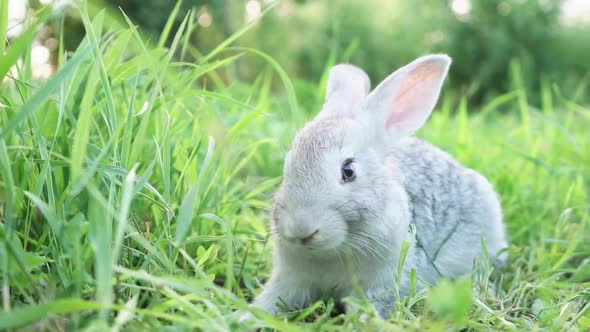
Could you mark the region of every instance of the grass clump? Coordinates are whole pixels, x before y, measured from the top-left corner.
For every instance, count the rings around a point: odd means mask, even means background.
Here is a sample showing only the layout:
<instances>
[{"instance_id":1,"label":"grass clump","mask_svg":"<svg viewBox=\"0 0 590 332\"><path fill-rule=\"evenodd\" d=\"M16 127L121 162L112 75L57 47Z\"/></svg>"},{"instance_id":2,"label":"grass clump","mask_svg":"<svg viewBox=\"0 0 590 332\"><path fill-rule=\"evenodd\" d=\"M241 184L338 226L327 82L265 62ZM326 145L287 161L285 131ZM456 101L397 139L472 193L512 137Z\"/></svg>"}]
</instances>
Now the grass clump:
<instances>
[{"instance_id":1,"label":"grass clump","mask_svg":"<svg viewBox=\"0 0 590 332\"><path fill-rule=\"evenodd\" d=\"M477 112L469 112L464 102L455 110L447 98L419 134L487 176L501 195L510 241L508 266L491 280L489 263L481 262L473 275L456 283L447 282L400 300L396 311L387 322L374 317L367 302L350 300L361 309L356 314L338 315L330 297L308 310L289 313L290 321L259 313L252 322L239 322L239 315L270 271L270 245L267 240L269 196L280 181L283 155L294 133L322 105L322 88L311 82L292 82L276 61L256 50L231 47L232 42L248 31L248 26L207 55L201 55L182 37L193 28L188 15L174 34L168 29L157 43L147 42L126 16L116 20L102 12L90 19L85 8L81 10L87 35L75 53L61 57L57 73L47 81L33 81L28 63L33 33L26 33L7 48L0 70L16 64L14 53L25 58L0 88L0 269L3 311L0 315L0 328L105 330L166 329L238 330L263 326L283 331L307 330L424 329L590 329L590 234L589 223L590 153L588 143L589 110L560 97L557 89L543 89L543 104L540 110L530 105L521 89L497 98ZM267 64L254 82L246 83L231 79L235 62L246 56L260 56ZM285 94L271 90L272 82L281 81ZM185 62L182 53L199 57L197 63ZM305 107L298 106L297 95L305 94Z\"/></svg>"}]
</instances>

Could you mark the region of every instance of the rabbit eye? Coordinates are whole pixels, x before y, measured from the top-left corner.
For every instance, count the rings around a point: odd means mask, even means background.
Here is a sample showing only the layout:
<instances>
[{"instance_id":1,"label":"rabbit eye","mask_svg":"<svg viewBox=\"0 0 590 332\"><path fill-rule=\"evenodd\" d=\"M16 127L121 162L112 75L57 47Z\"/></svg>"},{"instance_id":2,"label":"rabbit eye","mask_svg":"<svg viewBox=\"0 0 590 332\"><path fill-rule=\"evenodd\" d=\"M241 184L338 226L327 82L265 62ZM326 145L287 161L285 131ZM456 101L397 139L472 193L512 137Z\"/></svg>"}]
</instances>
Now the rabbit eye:
<instances>
[{"instance_id":1,"label":"rabbit eye","mask_svg":"<svg viewBox=\"0 0 590 332\"><path fill-rule=\"evenodd\" d=\"M349 182L353 181L356 177L356 173L354 169L353 163L353 159L346 159L342 165L341 169L341 173L342 181L345 182Z\"/></svg>"}]
</instances>

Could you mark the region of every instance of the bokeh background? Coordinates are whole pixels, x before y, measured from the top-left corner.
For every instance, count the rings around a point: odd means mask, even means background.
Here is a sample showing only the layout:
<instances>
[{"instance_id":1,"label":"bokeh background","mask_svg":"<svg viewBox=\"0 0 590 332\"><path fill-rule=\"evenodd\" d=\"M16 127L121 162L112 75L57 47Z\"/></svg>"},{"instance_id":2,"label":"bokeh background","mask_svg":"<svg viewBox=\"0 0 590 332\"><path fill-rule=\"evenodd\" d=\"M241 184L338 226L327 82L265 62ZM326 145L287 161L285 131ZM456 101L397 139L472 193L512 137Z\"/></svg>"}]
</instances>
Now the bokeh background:
<instances>
[{"instance_id":1,"label":"bokeh background","mask_svg":"<svg viewBox=\"0 0 590 332\"><path fill-rule=\"evenodd\" d=\"M590 108L590 0L349 0L206 0L102 0L0 0L0 37L9 39L0 49L0 296L0 330L23 327L36 331L202 330L237 331L273 328L280 331L450 330L459 331L516 330L590 330ZM510 244L508 265L497 272L485 258L476 264L474 273L457 282L447 281L396 300L396 310L387 323L376 318L368 300L350 299L359 312L340 316L332 298L324 298L303 311L292 308L277 319L265 315L246 323L239 316L269 277L272 263L268 226L271 197L282 180L283 159L295 133L321 109L328 69L335 63L349 62L366 69L374 85L396 69L419 55L443 51L455 59L438 104L426 125L416 133L488 178L500 196Z\"/></svg>"},{"instance_id":2,"label":"bokeh background","mask_svg":"<svg viewBox=\"0 0 590 332\"><path fill-rule=\"evenodd\" d=\"M365 69L375 84L399 66L424 53L441 52L450 54L454 60L450 75L449 86L456 99L465 98L471 104L482 104L500 95L523 87L531 104L541 104L541 89L552 89L571 101L585 103L590 99L590 0L450 0L446 1L360 0L184 0L172 31L176 30L187 13L192 10L191 43L202 53L208 52L248 23L257 25L236 41L237 45L258 49L275 59L291 77L315 81L319 80L328 66L336 62L350 62ZM108 0L89 3L95 12L105 9L117 17L122 9L153 41L157 39L177 1L143 0ZM74 50L84 35L84 29L77 11L69 9L70 0L55 2L55 10L63 11L66 29L64 33L66 50ZM37 59L40 75L48 75L52 70L42 63L55 61L56 37L51 26L47 26L38 44ZM264 58L252 56L240 59L232 76L245 80L253 80L267 62ZM17 22L25 13L25 0L10 0L11 12ZM199 54L184 52L181 56L188 61L198 58ZM52 2L47 0L32 0L33 7ZM12 35L18 34L19 28L13 26Z\"/></svg>"}]
</instances>

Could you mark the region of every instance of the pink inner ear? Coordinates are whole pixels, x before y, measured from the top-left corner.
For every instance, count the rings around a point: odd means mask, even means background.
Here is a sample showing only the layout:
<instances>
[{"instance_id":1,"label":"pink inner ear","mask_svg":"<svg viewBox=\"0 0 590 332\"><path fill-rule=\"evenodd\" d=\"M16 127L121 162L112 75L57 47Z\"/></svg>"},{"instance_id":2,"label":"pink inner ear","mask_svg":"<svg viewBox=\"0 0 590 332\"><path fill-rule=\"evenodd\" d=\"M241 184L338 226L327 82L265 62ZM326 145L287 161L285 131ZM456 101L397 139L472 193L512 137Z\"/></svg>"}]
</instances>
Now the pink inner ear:
<instances>
[{"instance_id":1,"label":"pink inner ear","mask_svg":"<svg viewBox=\"0 0 590 332\"><path fill-rule=\"evenodd\" d=\"M409 125L414 125L415 122L421 118L420 114L421 108L428 108L432 106L429 105L431 97L430 94L437 89L437 84L442 70L444 70L444 65L437 61L428 61L420 64L409 73L405 77L400 85L392 102L390 112L386 122L386 127L388 128L395 124L410 121Z\"/></svg>"}]
</instances>

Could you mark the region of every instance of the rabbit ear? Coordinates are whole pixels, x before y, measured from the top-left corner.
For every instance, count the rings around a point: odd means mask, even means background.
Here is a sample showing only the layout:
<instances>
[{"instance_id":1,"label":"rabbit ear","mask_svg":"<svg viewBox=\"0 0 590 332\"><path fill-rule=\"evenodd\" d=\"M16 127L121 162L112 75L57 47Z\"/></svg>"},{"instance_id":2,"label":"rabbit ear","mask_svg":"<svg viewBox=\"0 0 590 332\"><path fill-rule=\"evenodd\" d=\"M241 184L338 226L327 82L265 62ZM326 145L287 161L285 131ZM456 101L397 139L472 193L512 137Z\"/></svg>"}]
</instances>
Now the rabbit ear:
<instances>
[{"instance_id":1,"label":"rabbit ear","mask_svg":"<svg viewBox=\"0 0 590 332\"><path fill-rule=\"evenodd\" d=\"M366 73L361 69L355 66L348 64L340 64L330 68L326 91L326 95L325 102L323 106L321 114L324 115L344 114L351 115L354 107L363 101L369 92L370 86L370 81Z\"/></svg>"},{"instance_id":2,"label":"rabbit ear","mask_svg":"<svg viewBox=\"0 0 590 332\"><path fill-rule=\"evenodd\" d=\"M451 59L446 55L428 55L419 58L394 72L381 83L369 94L364 109L378 118L377 121L383 124L388 132L398 137L412 134L424 124L435 106L443 83L451 63Z\"/></svg>"}]
</instances>

